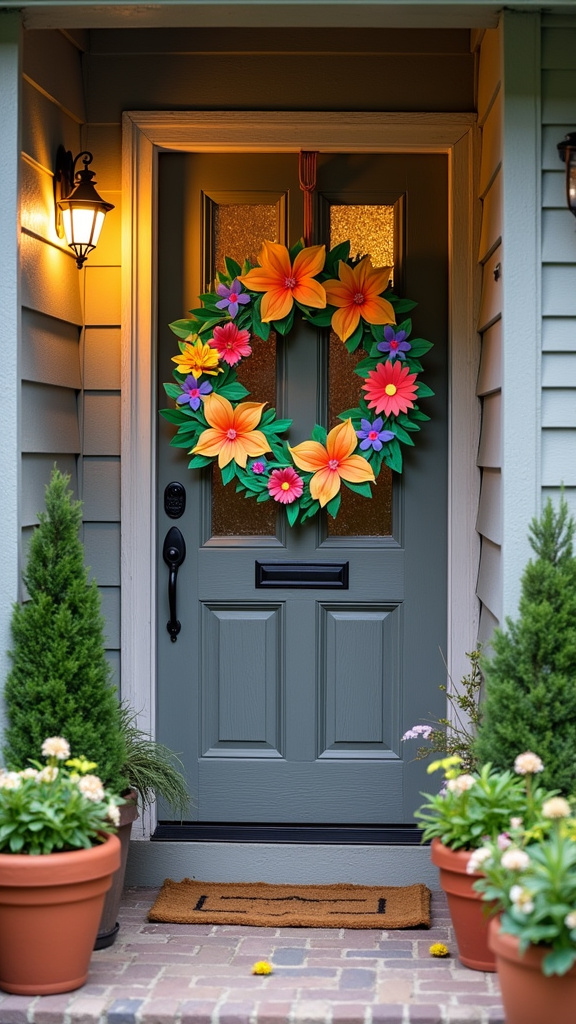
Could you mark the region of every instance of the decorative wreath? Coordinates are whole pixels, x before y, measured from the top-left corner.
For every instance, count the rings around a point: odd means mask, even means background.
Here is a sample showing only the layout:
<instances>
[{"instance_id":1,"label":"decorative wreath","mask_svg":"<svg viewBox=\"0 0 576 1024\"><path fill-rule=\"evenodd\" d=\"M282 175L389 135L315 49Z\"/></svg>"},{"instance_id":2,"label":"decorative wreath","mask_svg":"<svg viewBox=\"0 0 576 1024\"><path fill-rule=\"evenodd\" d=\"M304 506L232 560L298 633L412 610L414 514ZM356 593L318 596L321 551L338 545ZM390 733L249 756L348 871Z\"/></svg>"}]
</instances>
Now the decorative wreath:
<instances>
[{"instance_id":1,"label":"decorative wreath","mask_svg":"<svg viewBox=\"0 0 576 1024\"><path fill-rule=\"evenodd\" d=\"M178 428L171 445L187 449L192 458L188 468L199 469L217 460L225 486L235 480L236 490L260 502L274 500L284 506L290 526L306 521L324 507L335 518L340 507L342 483L368 499L383 462L396 472L402 472L402 444L413 445L412 436L428 418L415 402L434 393L416 377L422 369L420 359L433 345L420 337L409 340L412 325L409 318L397 323L399 315L408 313L417 303L395 295L388 286L392 268L374 268L369 257L350 259L350 242L341 243L327 253L323 245L305 247L302 240L291 248L264 240L256 265L225 259L226 273L218 272L215 290L200 296L201 308L190 310L191 319L177 320L169 326L180 340L173 383L164 384L167 395L176 401L176 408L161 410L161 414ZM307 322L319 328L330 327L352 353L361 345L368 354L354 368L364 380L360 404L337 415L340 422L329 431L316 424L310 439L292 447L283 437L293 421L277 418L274 408L265 410L266 403L244 401L250 394L237 378L234 367L251 354L251 334L267 341L271 330L288 337L297 308Z\"/></svg>"}]
</instances>

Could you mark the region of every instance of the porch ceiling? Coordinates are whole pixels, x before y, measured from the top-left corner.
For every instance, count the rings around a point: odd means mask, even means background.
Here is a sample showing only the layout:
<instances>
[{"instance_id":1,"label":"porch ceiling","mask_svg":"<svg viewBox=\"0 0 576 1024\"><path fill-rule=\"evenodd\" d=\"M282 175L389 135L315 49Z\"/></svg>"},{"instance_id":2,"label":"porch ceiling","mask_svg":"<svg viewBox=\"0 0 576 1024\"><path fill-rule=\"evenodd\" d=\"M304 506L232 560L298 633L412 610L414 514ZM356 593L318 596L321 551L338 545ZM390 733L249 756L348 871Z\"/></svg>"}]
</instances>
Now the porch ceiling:
<instances>
[{"instance_id":1,"label":"porch ceiling","mask_svg":"<svg viewBox=\"0 0 576 1024\"><path fill-rule=\"evenodd\" d=\"M405 0L364 2L360 0L310 0L306 2L255 0L160 0L155 3L143 3L138 0L100 0L92 3L74 0L4 0L1 5L4 9L17 8L22 11L25 28L34 29L67 28L213 27L311 27L458 28L487 28L495 26L503 5L492 0ZM508 2L507 7L538 10L541 6L539 0L526 0L518 4ZM562 10L573 5L573 0L560 0L555 6Z\"/></svg>"}]
</instances>

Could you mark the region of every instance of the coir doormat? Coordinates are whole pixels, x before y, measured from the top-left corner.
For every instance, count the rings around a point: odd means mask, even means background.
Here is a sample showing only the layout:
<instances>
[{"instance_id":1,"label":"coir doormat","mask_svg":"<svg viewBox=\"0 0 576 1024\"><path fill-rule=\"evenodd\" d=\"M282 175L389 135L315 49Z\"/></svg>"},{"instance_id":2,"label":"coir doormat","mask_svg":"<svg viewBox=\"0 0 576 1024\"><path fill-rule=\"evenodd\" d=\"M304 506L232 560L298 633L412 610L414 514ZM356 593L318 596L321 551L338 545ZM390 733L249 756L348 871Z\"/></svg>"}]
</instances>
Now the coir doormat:
<instances>
[{"instance_id":1,"label":"coir doormat","mask_svg":"<svg viewBox=\"0 0 576 1024\"><path fill-rule=\"evenodd\" d=\"M266 883L207 883L186 878L179 882L166 879L148 916L151 922L194 924L223 924L271 927L295 926L325 928L357 928L398 929L430 926L430 891L423 883L401 887L351 885L342 883L327 885L277 885Z\"/></svg>"}]
</instances>

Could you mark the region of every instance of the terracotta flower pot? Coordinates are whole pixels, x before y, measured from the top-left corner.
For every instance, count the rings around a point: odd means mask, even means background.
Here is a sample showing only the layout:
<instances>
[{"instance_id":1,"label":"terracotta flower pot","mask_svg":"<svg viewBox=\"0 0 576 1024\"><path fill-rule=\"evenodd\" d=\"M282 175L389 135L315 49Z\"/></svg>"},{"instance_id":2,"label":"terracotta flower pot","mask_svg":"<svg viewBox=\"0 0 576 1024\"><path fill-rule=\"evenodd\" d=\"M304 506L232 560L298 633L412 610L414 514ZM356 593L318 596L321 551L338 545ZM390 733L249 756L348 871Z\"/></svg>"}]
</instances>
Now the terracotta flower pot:
<instances>
[{"instance_id":1,"label":"terracotta flower pot","mask_svg":"<svg viewBox=\"0 0 576 1024\"><path fill-rule=\"evenodd\" d=\"M42 855L0 854L0 987L8 992L25 995L39 995L63 992L78 988L85 982L106 892L110 886L113 874L120 865L120 843L116 835L109 835L103 843L88 849Z\"/></svg>"},{"instance_id":2,"label":"terracotta flower pot","mask_svg":"<svg viewBox=\"0 0 576 1024\"><path fill-rule=\"evenodd\" d=\"M473 883L482 876L475 874L468 874L466 869L470 854L470 850L460 850L454 851L442 844L436 837L431 844L431 860L440 870L440 885L446 893L451 917L457 941L460 961L467 967L477 970L492 972L496 970L495 956L488 945L488 929L489 921L487 904L473 888Z\"/></svg>"},{"instance_id":3,"label":"terracotta flower pot","mask_svg":"<svg viewBox=\"0 0 576 1024\"><path fill-rule=\"evenodd\" d=\"M499 920L492 920L489 929L489 943L495 954L503 1004L507 1024L571 1024L576 1018L576 964L564 975L545 976L542 972L542 960L550 950L546 947L530 946L521 956L517 937L501 932Z\"/></svg>"},{"instance_id":4,"label":"terracotta flower pot","mask_svg":"<svg viewBox=\"0 0 576 1024\"><path fill-rule=\"evenodd\" d=\"M109 947L114 943L119 929L119 925L117 920L124 884L132 825L138 816L137 793L135 789L123 794L126 802L119 807L120 817L120 823L116 834L120 840L121 852L121 861L120 866L113 876L111 886L106 894L100 922L94 948L96 950Z\"/></svg>"}]
</instances>

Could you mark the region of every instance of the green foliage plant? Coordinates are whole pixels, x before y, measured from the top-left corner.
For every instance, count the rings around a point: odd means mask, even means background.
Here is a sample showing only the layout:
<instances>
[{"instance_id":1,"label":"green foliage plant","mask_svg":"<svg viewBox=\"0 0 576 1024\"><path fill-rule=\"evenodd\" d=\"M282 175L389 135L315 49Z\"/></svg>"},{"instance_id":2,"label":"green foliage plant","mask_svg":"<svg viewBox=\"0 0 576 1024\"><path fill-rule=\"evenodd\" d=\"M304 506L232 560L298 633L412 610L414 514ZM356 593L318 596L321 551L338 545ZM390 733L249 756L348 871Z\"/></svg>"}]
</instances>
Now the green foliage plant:
<instances>
[{"instance_id":1,"label":"green foliage plant","mask_svg":"<svg viewBox=\"0 0 576 1024\"><path fill-rule=\"evenodd\" d=\"M547 786L568 794L576 793L576 559L573 554L574 519L569 515L566 500L562 498L557 509L548 501L539 519L533 519L530 528L530 543L537 557L529 562L523 574L518 619L507 619L507 630L496 630L491 642L492 656L482 661L485 687L481 722L474 751L480 763L491 761L495 768L505 769L521 751L537 750L545 765L542 781Z\"/></svg>"},{"instance_id":2,"label":"green foliage plant","mask_svg":"<svg viewBox=\"0 0 576 1024\"><path fill-rule=\"evenodd\" d=\"M462 679L458 688L449 676L449 685L441 684L438 688L446 694L450 717L441 717L428 723L414 726L402 736L402 742L414 739L426 740L429 745L418 747L414 760L422 760L434 753L460 757L460 770L467 773L478 767L477 760L474 749L477 731L482 717L482 708L480 700L482 685L482 673L480 667L481 649L479 645L475 650L466 654L470 664L470 670Z\"/></svg>"},{"instance_id":3,"label":"green foliage plant","mask_svg":"<svg viewBox=\"0 0 576 1024\"><path fill-rule=\"evenodd\" d=\"M50 737L41 745L46 764L34 760L24 769L8 771L0 769L0 853L42 855L92 847L104 840L107 833L114 832L119 820L118 806L123 800L105 788L99 776L91 774L98 765L82 757L70 758L70 747L63 737Z\"/></svg>"},{"instance_id":4,"label":"green foliage plant","mask_svg":"<svg viewBox=\"0 0 576 1024\"><path fill-rule=\"evenodd\" d=\"M544 803L542 808L543 826L527 830L520 826L511 833L508 844L493 842L476 851L476 860L481 862L478 869L484 877L474 883L474 887L491 906L493 912L501 912L500 927L502 931L517 937L521 954L531 946L547 946L547 952L542 961L542 971L547 976L565 974L576 962L576 823L569 804L563 797L555 797ZM472 869L476 866L472 859Z\"/></svg>"},{"instance_id":5,"label":"green foliage plant","mask_svg":"<svg viewBox=\"0 0 576 1024\"><path fill-rule=\"evenodd\" d=\"M54 467L46 492L46 511L39 514L39 524L32 535L27 566L23 578L30 599L14 608L12 619L11 669L7 678L4 695L8 722L4 755L6 765L17 770L36 756L46 736L65 736L72 749L98 765L105 787L120 793L127 783L123 770L126 754L117 697L104 647L104 627L96 581L89 582L80 535L82 502L75 501L69 488L69 478Z\"/></svg>"},{"instance_id":6,"label":"green foliage plant","mask_svg":"<svg viewBox=\"0 0 576 1024\"><path fill-rule=\"evenodd\" d=\"M461 758L453 755L430 764L427 769L428 773L444 770L444 784L438 793L424 794L425 802L415 814L423 830L422 842L437 838L451 850L480 848L488 838L495 839L508 832L514 819L522 819L526 826L536 823L541 818L541 808L545 800L554 795L533 781L533 772L514 770L497 771L488 763L475 773L461 772Z\"/></svg>"}]
</instances>

